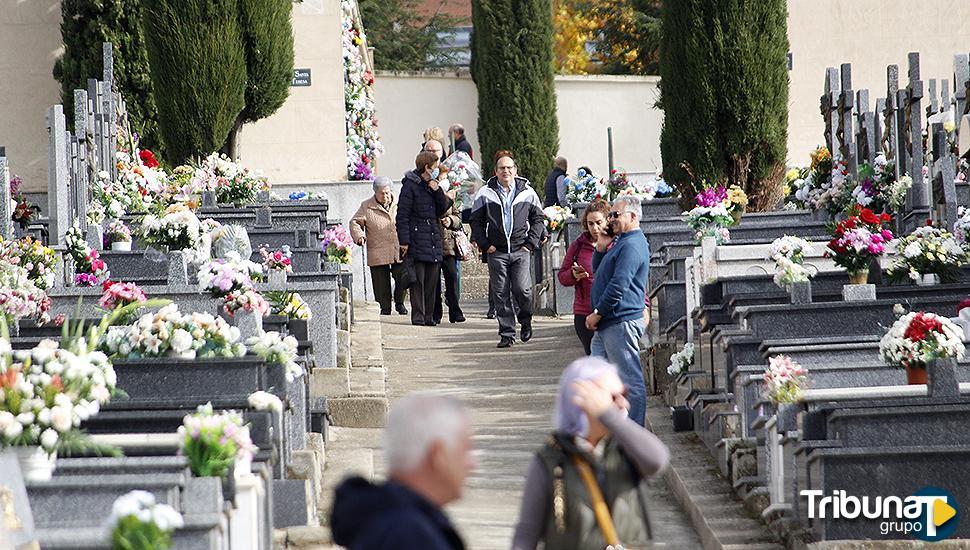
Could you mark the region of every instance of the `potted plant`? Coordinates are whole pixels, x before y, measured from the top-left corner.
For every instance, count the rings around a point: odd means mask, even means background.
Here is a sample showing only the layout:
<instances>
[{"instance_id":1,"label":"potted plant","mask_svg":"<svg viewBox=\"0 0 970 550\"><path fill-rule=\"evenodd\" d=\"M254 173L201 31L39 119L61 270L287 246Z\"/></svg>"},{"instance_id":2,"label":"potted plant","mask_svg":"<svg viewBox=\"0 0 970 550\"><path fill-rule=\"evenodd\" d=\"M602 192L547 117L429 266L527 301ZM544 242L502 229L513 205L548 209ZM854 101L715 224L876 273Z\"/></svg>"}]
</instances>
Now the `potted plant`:
<instances>
[{"instance_id":1,"label":"potted plant","mask_svg":"<svg viewBox=\"0 0 970 550\"><path fill-rule=\"evenodd\" d=\"M287 274L293 272L292 263L292 253L289 247L285 245L280 249L270 252L265 245L259 249L259 253L263 259L263 266L267 271L270 285L276 287L285 287L287 279Z\"/></svg>"},{"instance_id":2,"label":"potted plant","mask_svg":"<svg viewBox=\"0 0 970 550\"><path fill-rule=\"evenodd\" d=\"M735 223L733 214L729 208L730 203L726 189L721 185L716 188L708 188L697 195L695 199L696 206L683 214L686 224L695 231L695 239L698 244L706 237L713 237L718 245L728 242L730 238L729 232L727 228Z\"/></svg>"},{"instance_id":3,"label":"potted plant","mask_svg":"<svg viewBox=\"0 0 970 550\"><path fill-rule=\"evenodd\" d=\"M912 233L895 240L896 256L886 275L894 282L910 280L921 286L936 284L940 281L951 282L956 280L961 265L967 261L969 255L958 242L954 235L944 229L929 225L918 228Z\"/></svg>"},{"instance_id":4,"label":"potted plant","mask_svg":"<svg viewBox=\"0 0 970 550\"><path fill-rule=\"evenodd\" d=\"M906 368L908 384L927 384L927 368L930 362L943 358L959 358L963 356L965 349L963 342L963 331L947 318L922 311L903 314L902 306L897 306L896 313L902 314L880 341L879 347L881 356L889 365Z\"/></svg>"},{"instance_id":5,"label":"potted plant","mask_svg":"<svg viewBox=\"0 0 970 550\"><path fill-rule=\"evenodd\" d=\"M120 220L114 220L108 224L105 236L110 244L111 250L122 251L130 251L132 244L132 237L131 230Z\"/></svg>"},{"instance_id":6,"label":"potted plant","mask_svg":"<svg viewBox=\"0 0 970 550\"><path fill-rule=\"evenodd\" d=\"M791 294L793 303L811 303L811 282L812 272L803 266L805 254L813 250L810 243L797 237L786 235L773 241L769 248L768 257L775 262L776 270L774 282L777 286L787 289Z\"/></svg>"},{"instance_id":7,"label":"potted plant","mask_svg":"<svg viewBox=\"0 0 970 550\"><path fill-rule=\"evenodd\" d=\"M326 229L321 237L321 249L324 254L324 272L339 272L339 265L350 265L352 261L352 251L354 244L350 234L344 226L340 225ZM335 264L335 266L329 267L325 264Z\"/></svg>"},{"instance_id":8,"label":"potted plant","mask_svg":"<svg viewBox=\"0 0 970 550\"><path fill-rule=\"evenodd\" d=\"M154 495L146 491L134 490L120 497L114 502L108 524L111 535L112 548L116 550L165 550L172 547L172 533L184 526L183 517L169 505L156 503Z\"/></svg>"},{"instance_id":9,"label":"potted plant","mask_svg":"<svg viewBox=\"0 0 970 550\"><path fill-rule=\"evenodd\" d=\"M825 255L832 258L835 263L846 270L851 284L866 284L871 260L877 259L885 253L885 245L893 239L892 232L882 226L889 223L893 220L889 214L876 214L871 210L857 205L850 209L848 218L828 227L833 236L828 244Z\"/></svg>"},{"instance_id":10,"label":"potted plant","mask_svg":"<svg viewBox=\"0 0 970 550\"><path fill-rule=\"evenodd\" d=\"M243 424L242 416L234 411L214 412L211 403L197 407L197 412L184 417L182 426L177 429L180 440L180 454L187 457L192 474L197 477L216 477L225 479L231 475L235 478L236 472L249 473L255 447L251 440L248 427Z\"/></svg>"}]
</instances>

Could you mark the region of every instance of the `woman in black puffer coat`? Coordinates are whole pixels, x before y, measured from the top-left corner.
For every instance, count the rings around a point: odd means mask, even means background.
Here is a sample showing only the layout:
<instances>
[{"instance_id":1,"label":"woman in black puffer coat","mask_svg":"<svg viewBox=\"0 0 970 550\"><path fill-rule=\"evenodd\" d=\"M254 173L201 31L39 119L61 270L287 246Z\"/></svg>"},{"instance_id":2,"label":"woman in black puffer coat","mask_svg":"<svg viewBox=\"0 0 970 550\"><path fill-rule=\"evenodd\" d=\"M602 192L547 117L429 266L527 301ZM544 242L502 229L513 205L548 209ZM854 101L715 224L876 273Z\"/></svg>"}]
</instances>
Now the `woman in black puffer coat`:
<instances>
[{"instance_id":1,"label":"woman in black puffer coat","mask_svg":"<svg viewBox=\"0 0 970 550\"><path fill-rule=\"evenodd\" d=\"M412 276L412 284L410 288L412 325L435 326L433 315L437 282L440 276L442 257L442 238L439 218L449 210L453 203L438 183L439 172L437 156L430 152L420 152L415 160L416 169L408 172L403 177L396 222L401 254Z\"/></svg>"}]
</instances>

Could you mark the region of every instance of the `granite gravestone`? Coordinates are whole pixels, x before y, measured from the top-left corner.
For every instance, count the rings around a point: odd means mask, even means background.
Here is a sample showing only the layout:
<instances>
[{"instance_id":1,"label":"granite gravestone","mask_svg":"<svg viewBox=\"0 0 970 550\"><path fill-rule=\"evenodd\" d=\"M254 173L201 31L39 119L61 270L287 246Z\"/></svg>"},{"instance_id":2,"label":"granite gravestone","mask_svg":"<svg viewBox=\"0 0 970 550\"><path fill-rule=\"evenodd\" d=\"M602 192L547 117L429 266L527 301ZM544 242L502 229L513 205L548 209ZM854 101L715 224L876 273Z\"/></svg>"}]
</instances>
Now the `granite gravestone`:
<instances>
[{"instance_id":1,"label":"granite gravestone","mask_svg":"<svg viewBox=\"0 0 970 550\"><path fill-rule=\"evenodd\" d=\"M35 546L34 523L24 483L17 458L11 453L0 453L0 548L4 542L12 542L12 548L40 548Z\"/></svg>"}]
</instances>

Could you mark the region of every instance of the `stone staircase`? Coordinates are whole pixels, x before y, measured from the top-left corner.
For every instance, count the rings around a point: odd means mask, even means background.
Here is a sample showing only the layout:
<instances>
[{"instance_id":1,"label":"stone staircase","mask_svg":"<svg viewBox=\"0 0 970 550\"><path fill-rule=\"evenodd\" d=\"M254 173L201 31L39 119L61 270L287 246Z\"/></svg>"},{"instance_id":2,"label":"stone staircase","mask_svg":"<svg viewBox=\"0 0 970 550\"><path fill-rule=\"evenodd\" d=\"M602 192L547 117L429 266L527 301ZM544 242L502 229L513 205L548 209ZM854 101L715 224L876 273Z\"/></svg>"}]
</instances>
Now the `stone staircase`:
<instances>
[{"instance_id":1,"label":"stone staircase","mask_svg":"<svg viewBox=\"0 0 970 550\"><path fill-rule=\"evenodd\" d=\"M748 511L742 501L738 500L731 482L722 476L718 466L705 446L693 432L674 433L669 411L658 396L650 396L646 425L669 447L671 454L671 463L664 475L667 484L680 506L686 513L699 536L702 547L706 550L781 550L785 547L778 543L765 526Z\"/></svg>"}]
</instances>

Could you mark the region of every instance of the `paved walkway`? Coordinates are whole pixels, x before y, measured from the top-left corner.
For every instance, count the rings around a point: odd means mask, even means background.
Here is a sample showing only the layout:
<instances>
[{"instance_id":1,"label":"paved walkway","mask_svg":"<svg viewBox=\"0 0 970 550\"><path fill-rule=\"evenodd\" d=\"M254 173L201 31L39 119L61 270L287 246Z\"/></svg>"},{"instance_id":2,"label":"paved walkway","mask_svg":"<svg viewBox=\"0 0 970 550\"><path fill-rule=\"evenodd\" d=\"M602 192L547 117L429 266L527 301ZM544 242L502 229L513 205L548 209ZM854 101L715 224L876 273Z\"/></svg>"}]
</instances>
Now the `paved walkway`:
<instances>
[{"instance_id":1,"label":"paved walkway","mask_svg":"<svg viewBox=\"0 0 970 550\"><path fill-rule=\"evenodd\" d=\"M471 549L508 549L519 509L519 502L525 471L533 453L551 428L551 415L558 378L563 367L583 353L569 318L536 317L534 339L505 350L495 349L498 338L496 321L484 319L484 303L472 303L464 306L468 322L461 324L445 323L436 327L413 327L406 316L382 317L382 324L388 396L391 402L407 392L428 389L449 393L463 399L473 410L479 467L469 480L465 497L448 511ZM651 482L650 515L659 547L686 549L701 548L700 540L661 479ZM379 452L374 452L375 473L384 474L383 460Z\"/></svg>"}]
</instances>

